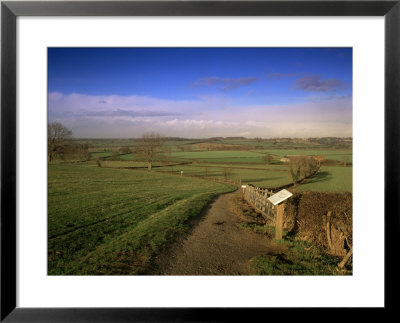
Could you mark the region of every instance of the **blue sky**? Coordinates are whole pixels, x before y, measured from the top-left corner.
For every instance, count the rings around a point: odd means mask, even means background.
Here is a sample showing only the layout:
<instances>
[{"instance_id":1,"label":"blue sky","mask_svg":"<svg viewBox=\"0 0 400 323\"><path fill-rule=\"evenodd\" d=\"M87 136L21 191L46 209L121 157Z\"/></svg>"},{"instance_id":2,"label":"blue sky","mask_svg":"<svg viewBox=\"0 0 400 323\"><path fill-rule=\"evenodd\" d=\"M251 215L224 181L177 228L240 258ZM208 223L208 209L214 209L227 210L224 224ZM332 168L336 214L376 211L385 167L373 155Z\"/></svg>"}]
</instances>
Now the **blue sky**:
<instances>
[{"instance_id":1,"label":"blue sky","mask_svg":"<svg viewBox=\"0 0 400 323\"><path fill-rule=\"evenodd\" d=\"M167 136L196 137L224 136L269 137L352 136L352 48L48 48L48 68L49 120L61 122L71 129L75 137L117 137L126 138L137 137L148 131L155 131Z\"/></svg>"}]
</instances>

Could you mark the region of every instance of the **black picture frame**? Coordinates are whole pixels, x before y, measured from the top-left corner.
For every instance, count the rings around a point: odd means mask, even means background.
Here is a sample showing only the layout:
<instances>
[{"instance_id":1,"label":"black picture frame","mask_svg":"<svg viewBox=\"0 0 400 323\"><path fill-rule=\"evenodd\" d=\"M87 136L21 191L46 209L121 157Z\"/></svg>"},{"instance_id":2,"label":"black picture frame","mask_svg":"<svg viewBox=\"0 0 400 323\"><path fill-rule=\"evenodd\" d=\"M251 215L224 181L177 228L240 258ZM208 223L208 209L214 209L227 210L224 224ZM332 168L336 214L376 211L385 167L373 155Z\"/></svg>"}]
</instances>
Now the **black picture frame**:
<instances>
[{"instance_id":1,"label":"black picture frame","mask_svg":"<svg viewBox=\"0 0 400 323\"><path fill-rule=\"evenodd\" d=\"M390 1L263 1L88 1L69 2L45 1L41 2L5 1L1 2L1 286L1 322L143 322L234 321L238 321L245 317L249 320L254 320L261 315L265 315L265 309L223 308L62 308L16 308L17 291L16 286L16 155L16 19L20 16L384 16L385 20L385 195L385 310L396 310L396 297L392 292L398 285L399 280L395 264L398 253L396 239L399 233L399 161L400 151L399 147L400 69L400 0Z\"/></svg>"}]
</instances>

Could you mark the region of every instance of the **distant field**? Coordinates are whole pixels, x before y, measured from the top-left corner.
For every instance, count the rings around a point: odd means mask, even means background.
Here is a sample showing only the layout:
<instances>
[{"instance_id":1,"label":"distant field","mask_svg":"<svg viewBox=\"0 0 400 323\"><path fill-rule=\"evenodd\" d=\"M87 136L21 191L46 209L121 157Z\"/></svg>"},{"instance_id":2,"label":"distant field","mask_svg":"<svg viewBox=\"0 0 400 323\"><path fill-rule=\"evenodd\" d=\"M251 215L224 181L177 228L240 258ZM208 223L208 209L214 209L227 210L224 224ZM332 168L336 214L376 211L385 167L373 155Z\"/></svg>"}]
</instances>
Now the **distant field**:
<instances>
[{"instance_id":1,"label":"distant field","mask_svg":"<svg viewBox=\"0 0 400 323\"><path fill-rule=\"evenodd\" d=\"M259 157L261 154L257 152L249 151L226 151L220 150L222 151L204 151L182 152L175 152L171 155L174 157L184 158L197 159L205 159L228 158L240 158Z\"/></svg>"},{"instance_id":2,"label":"distant field","mask_svg":"<svg viewBox=\"0 0 400 323\"><path fill-rule=\"evenodd\" d=\"M240 138L232 139L225 138L215 139L175 139L169 138L166 142L166 146L174 147L187 146L206 143L251 146L261 147L264 149L310 149L308 148L317 149L341 149L335 143L323 142L308 142L286 141L282 141L271 139L264 139L260 140ZM89 144L89 148L99 148L103 149L114 148L118 148L124 146L134 146L137 141L133 139L83 139L76 139L76 141L84 142ZM342 148L351 149L351 141L346 143L342 141L341 144Z\"/></svg>"},{"instance_id":3,"label":"distant field","mask_svg":"<svg viewBox=\"0 0 400 323\"><path fill-rule=\"evenodd\" d=\"M345 158L347 158L347 162L352 162L352 152L350 151L309 150L270 150L266 151L260 150L238 151L212 151L205 150L201 151L182 152L176 151L170 153L169 160L173 162L192 161L212 163L225 163L254 164L266 164L262 157L266 155L267 153L272 155L277 163L283 157L289 155L322 155L327 159L341 162ZM111 152L91 152L92 159L93 158L99 157L106 160L111 156ZM139 157L133 153L129 154L124 154L117 157L121 160L139 160Z\"/></svg>"},{"instance_id":4,"label":"distant field","mask_svg":"<svg viewBox=\"0 0 400 323\"><path fill-rule=\"evenodd\" d=\"M91 157L94 158L106 158L110 156L111 156L111 152L107 152L109 151L105 152L91 152Z\"/></svg>"},{"instance_id":5,"label":"distant field","mask_svg":"<svg viewBox=\"0 0 400 323\"><path fill-rule=\"evenodd\" d=\"M291 182L290 175L286 166L278 165L269 165L269 167L260 166L260 168L232 165L222 165L214 164L210 165L206 164L191 164L189 165L165 166L166 167L155 168L155 171L160 172L167 172L173 174L179 174L183 170L183 175L190 176L198 176L207 179L217 178L218 179L226 179L236 181L242 181L243 184L247 183L262 187L276 187L288 184Z\"/></svg>"},{"instance_id":6,"label":"distant field","mask_svg":"<svg viewBox=\"0 0 400 323\"><path fill-rule=\"evenodd\" d=\"M206 162L223 163L264 163L262 157L262 153L250 151L208 151L208 150L184 152L171 150L173 151L169 156L169 160L173 162L194 161ZM92 158L100 157L106 160L110 157L112 153L108 152L97 151L91 153ZM121 160L138 160L139 158L136 154L133 153L129 154L120 155L119 158Z\"/></svg>"},{"instance_id":7,"label":"distant field","mask_svg":"<svg viewBox=\"0 0 400 323\"><path fill-rule=\"evenodd\" d=\"M205 150L205 151L179 152L175 152L171 154L171 160L194 160L199 162L222 163L264 163L261 153L252 151L209 151Z\"/></svg>"},{"instance_id":8,"label":"distant field","mask_svg":"<svg viewBox=\"0 0 400 323\"><path fill-rule=\"evenodd\" d=\"M210 179L213 178L240 181L244 184L251 184L263 188L274 188L292 183L292 179L287 165L240 165L196 164L188 165L164 166L153 169L158 172L166 172L172 174L179 175L182 170L184 176L196 176ZM352 167L334 166L322 166L319 172L314 178L308 180L303 184L300 185L295 189L303 191L310 190L310 191L333 192L352 192Z\"/></svg>"},{"instance_id":9,"label":"distant field","mask_svg":"<svg viewBox=\"0 0 400 323\"><path fill-rule=\"evenodd\" d=\"M267 151L257 150L257 152L266 154L264 153L268 152L270 154L280 157L280 158L289 155L323 155L326 159L342 161L343 157L346 156L348 157L348 162L352 162L352 150L344 150L328 149L324 150L314 149L270 149Z\"/></svg>"},{"instance_id":10,"label":"distant field","mask_svg":"<svg viewBox=\"0 0 400 323\"><path fill-rule=\"evenodd\" d=\"M184 175L201 177L210 179L213 178L240 181L264 188L272 188L281 186L292 183L288 165L283 163L279 163L279 159L284 156L291 155L323 155L327 159L341 162L346 155L348 163L352 161L352 150L327 149L323 150L313 149L275 149L266 151L260 150L239 151L235 150L219 151L176 151L172 152L168 162L154 162L155 171L178 175L182 170ZM352 191L352 168L340 166L326 166L324 165L318 175L312 180L310 180L298 187L299 190L308 190L329 192L344 191ZM105 156L102 165L106 167L146 167L146 163L139 161L137 156L133 154L121 155L119 161L112 161L108 159L106 153L98 152ZM267 153L274 155L274 163L267 166L262 157ZM189 164L181 165L166 166L166 164L174 164L184 162L189 162Z\"/></svg>"},{"instance_id":11,"label":"distant field","mask_svg":"<svg viewBox=\"0 0 400 323\"><path fill-rule=\"evenodd\" d=\"M135 167L140 168L140 167L144 168L148 167L146 163L141 161L123 160L111 160L105 159L107 160L103 160L100 162L103 168L104 167L120 168ZM95 164L91 163L88 165L92 166Z\"/></svg>"},{"instance_id":12,"label":"distant field","mask_svg":"<svg viewBox=\"0 0 400 323\"><path fill-rule=\"evenodd\" d=\"M123 154L125 155L120 155L119 159L120 158L122 160L127 160L132 161L133 159L133 155L131 154Z\"/></svg>"},{"instance_id":13,"label":"distant field","mask_svg":"<svg viewBox=\"0 0 400 323\"><path fill-rule=\"evenodd\" d=\"M235 190L233 186L195 178L137 170L102 168L86 165L49 164L48 182L48 275L138 274L147 266L152 256L184 229L188 219L196 215L218 194Z\"/></svg>"}]
</instances>

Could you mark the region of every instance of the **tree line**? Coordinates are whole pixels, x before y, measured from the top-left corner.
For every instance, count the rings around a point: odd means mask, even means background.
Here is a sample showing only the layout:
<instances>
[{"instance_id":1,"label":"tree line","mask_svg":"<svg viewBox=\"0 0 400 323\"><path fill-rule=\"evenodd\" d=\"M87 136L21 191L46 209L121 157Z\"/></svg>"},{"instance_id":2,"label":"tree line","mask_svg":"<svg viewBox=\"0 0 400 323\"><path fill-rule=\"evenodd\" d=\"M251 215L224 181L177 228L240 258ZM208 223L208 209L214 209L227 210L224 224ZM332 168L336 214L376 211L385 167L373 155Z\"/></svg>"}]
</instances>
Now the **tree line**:
<instances>
[{"instance_id":1,"label":"tree line","mask_svg":"<svg viewBox=\"0 0 400 323\"><path fill-rule=\"evenodd\" d=\"M57 159L67 159L72 156L76 156L80 161L89 161L91 156L87 143L73 142L72 131L67 128L60 123L56 122L48 123L48 161L51 162ZM151 170L155 161L160 159L167 160L169 150L165 145L165 139L160 135L153 132L142 134L142 137L137 141L133 151L128 147L122 147L117 151L113 151L110 160L117 160L121 154L127 154L132 153L136 154L139 158L147 163L148 170ZM97 160L97 165L101 166L100 160Z\"/></svg>"}]
</instances>

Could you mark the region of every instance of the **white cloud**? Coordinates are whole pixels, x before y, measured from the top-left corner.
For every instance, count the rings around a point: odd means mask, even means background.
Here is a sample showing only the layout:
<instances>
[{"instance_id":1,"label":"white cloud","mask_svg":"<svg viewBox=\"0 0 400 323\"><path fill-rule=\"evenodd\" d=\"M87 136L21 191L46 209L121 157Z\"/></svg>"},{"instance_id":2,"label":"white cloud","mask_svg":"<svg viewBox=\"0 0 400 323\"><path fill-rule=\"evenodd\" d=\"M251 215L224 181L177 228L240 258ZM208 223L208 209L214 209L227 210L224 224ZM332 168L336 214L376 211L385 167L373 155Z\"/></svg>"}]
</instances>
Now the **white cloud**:
<instances>
[{"instance_id":1,"label":"white cloud","mask_svg":"<svg viewBox=\"0 0 400 323\"><path fill-rule=\"evenodd\" d=\"M277 137L341 136L352 136L352 100L348 97L332 98L328 100L315 100L299 104L287 105L264 105L232 106L231 99L222 97L206 97L196 100L174 101L142 96L93 96L78 94L65 95L60 93L49 93L49 121L57 121L62 123L73 131L74 137L122 137L130 138L139 136L144 132L155 131L167 136L176 136L194 138L220 136Z\"/></svg>"}]
</instances>

